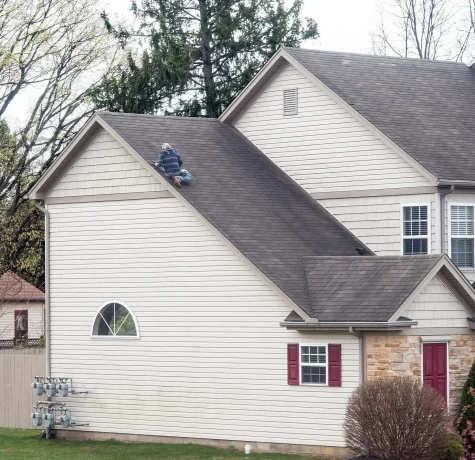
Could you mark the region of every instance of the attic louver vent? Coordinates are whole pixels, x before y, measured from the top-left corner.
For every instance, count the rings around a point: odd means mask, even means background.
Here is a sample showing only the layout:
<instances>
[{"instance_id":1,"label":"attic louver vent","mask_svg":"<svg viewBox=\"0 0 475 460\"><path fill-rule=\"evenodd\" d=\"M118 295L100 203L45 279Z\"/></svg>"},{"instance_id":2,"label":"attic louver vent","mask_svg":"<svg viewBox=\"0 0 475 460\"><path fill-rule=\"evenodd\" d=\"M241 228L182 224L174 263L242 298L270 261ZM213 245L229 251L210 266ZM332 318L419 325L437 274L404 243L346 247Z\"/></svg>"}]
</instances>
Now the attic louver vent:
<instances>
[{"instance_id":1,"label":"attic louver vent","mask_svg":"<svg viewBox=\"0 0 475 460\"><path fill-rule=\"evenodd\" d=\"M283 111L284 115L298 115L298 91L296 87L291 89L284 89L283 94L283 104L284 108Z\"/></svg>"}]
</instances>

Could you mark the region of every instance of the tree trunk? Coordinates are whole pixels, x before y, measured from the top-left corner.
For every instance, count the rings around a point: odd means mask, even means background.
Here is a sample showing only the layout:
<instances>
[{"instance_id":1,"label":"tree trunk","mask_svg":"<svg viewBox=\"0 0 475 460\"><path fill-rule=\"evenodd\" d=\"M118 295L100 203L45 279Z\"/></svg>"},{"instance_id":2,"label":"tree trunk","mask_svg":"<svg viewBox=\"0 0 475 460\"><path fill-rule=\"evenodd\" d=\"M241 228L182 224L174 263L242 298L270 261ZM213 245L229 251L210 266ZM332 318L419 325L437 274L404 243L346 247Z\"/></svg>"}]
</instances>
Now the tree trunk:
<instances>
[{"instance_id":1,"label":"tree trunk","mask_svg":"<svg viewBox=\"0 0 475 460\"><path fill-rule=\"evenodd\" d=\"M216 87L214 79L212 64L211 47L211 34L209 22L209 9L207 4L207 0L199 0L200 14L201 42L201 49L203 64L203 70L206 113L208 117L215 118L219 117L219 110L217 102L217 98Z\"/></svg>"}]
</instances>

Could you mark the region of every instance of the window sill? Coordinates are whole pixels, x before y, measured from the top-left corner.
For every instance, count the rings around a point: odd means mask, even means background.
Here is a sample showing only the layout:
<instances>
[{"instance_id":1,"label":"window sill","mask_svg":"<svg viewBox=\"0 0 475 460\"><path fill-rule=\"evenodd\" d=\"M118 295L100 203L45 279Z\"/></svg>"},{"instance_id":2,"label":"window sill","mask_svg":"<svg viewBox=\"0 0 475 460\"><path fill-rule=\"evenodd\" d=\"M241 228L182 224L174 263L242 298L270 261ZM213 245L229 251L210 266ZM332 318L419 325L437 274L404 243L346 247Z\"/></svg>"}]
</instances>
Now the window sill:
<instances>
[{"instance_id":1,"label":"window sill","mask_svg":"<svg viewBox=\"0 0 475 460\"><path fill-rule=\"evenodd\" d=\"M93 340L140 340L140 336L91 336L89 337Z\"/></svg>"},{"instance_id":2,"label":"window sill","mask_svg":"<svg viewBox=\"0 0 475 460\"><path fill-rule=\"evenodd\" d=\"M305 383L301 383L300 386L304 386L317 387L329 387L329 385L327 384L319 384Z\"/></svg>"}]
</instances>

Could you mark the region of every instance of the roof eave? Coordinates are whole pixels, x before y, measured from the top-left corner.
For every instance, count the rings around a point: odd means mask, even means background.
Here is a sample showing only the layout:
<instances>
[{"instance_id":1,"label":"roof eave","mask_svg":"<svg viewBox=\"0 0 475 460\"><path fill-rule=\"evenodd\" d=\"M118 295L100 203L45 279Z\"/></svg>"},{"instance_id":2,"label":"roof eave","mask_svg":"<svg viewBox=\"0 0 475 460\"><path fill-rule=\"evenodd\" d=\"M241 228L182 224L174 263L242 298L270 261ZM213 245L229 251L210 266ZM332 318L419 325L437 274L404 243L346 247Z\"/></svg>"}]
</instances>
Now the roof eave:
<instances>
[{"instance_id":1,"label":"roof eave","mask_svg":"<svg viewBox=\"0 0 475 460\"><path fill-rule=\"evenodd\" d=\"M404 321L382 322L320 322L316 323L304 322L306 323L298 322L288 322L282 321L279 326L292 330L313 331L338 331L347 330L350 328L360 331L396 331L417 326L418 322L416 321Z\"/></svg>"}]
</instances>

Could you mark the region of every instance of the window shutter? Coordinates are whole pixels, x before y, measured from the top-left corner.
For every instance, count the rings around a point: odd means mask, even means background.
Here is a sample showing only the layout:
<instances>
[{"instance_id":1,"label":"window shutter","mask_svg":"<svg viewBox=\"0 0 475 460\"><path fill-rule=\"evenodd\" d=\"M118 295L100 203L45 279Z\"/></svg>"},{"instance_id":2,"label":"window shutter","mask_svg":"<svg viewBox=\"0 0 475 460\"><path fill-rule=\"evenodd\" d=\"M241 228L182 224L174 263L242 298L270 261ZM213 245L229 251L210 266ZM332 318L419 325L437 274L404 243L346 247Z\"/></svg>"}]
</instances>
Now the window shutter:
<instances>
[{"instance_id":1,"label":"window shutter","mask_svg":"<svg viewBox=\"0 0 475 460\"><path fill-rule=\"evenodd\" d=\"M328 361L329 365L329 386L334 387L341 387L341 344L329 344L328 347L328 351L329 357Z\"/></svg>"},{"instance_id":2,"label":"window shutter","mask_svg":"<svg viewBox=\"0 0 475 460\"><path fill-rule=\"evenodd\" d=\"M299 385L299 344L288 344L288 385Z\"/></svg>"},{"instance_id":3,"label":"window shutter","mask_svg":"<svg viewBox=\"0 0 475 460\"><path fill-rule=\"evenodd\" d=\"M298 115L298 88L293 88L291 89L283 89L283 111L284 115Z\"/></svg>"}]
</instances>

